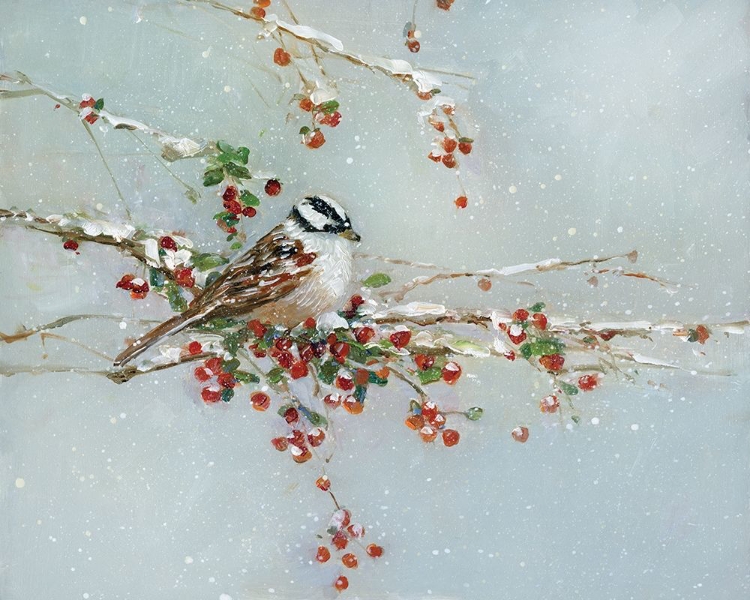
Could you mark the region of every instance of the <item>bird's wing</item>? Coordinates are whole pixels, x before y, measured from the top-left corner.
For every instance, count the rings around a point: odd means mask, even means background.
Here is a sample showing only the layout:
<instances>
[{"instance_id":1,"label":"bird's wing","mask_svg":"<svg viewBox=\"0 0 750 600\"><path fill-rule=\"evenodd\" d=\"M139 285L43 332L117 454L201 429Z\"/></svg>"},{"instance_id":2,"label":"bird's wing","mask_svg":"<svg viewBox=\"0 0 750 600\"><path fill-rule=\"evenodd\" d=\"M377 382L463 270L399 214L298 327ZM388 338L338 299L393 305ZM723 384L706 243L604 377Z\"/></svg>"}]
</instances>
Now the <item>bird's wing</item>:
<instances>
[{"instance_id":1,"label":"bird's wing","mask_svg":"<svg viewBox=\"0 0 750 600\"><path fill-rule=\"evenodd\" d=\"M195 302L196 306L212 309L222 306L231 312L248 312L258 307L281 298L295 289L312 270L312 263L317 256L313 253L305 253L302 242L287 236L283 226L279 226L260 239L251 249L230 264L227 268L203 293Z\"/></svg>"}]
</instances>

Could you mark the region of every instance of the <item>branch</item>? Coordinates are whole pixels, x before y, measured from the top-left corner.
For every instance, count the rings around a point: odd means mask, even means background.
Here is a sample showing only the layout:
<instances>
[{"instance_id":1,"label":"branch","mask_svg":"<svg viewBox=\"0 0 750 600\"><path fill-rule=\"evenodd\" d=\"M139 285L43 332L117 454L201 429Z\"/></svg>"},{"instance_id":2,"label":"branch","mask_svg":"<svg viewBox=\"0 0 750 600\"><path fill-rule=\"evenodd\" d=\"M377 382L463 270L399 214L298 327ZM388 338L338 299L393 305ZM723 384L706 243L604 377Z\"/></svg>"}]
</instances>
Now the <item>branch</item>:
<instances>
[{"instance_id":1,"label":"branch","mask_svg":"<svg viewBox=\"0 0 750 600\"><path fill-rule=\"evenodd\" d=\"M202 140L194 140L190 138L176 136L133 119L122 117L102 108L97 115L116 129L122 129L134 132L140 132L155 138L160 145L162 150L161 157L170 162L187 158L193 158L217 153L215 143ZM12 74L0 74L0 80L15 85L18 89L0 90L0 99L7 99L23 97L34 95L44 95L80 116L82 112L77 99L61 93L53 91L34 82L26 75L18 70Z\"/></svg>"}]
</instances>

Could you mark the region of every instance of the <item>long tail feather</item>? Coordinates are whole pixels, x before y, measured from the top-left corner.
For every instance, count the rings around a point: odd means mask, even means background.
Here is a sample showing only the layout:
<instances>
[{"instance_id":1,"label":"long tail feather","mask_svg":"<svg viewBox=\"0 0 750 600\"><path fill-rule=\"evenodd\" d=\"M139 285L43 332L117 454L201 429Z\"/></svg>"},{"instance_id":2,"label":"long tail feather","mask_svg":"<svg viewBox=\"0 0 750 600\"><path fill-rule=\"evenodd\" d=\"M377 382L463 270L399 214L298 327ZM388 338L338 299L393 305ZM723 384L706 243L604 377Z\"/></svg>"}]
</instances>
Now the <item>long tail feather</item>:
<instances>
[{"instance_id":1,"label":"long tail feather","mask_svg":"<svg viewBox=\"0 0 750 600\"><path fill-rule=\"evenodd\" d=\"M191 324L201 319L206 315L207 311L203 310L192 312L189 308L186 312L175 316L159 325L135 341L127 348L117 356L114 362L114 366L122 366L167 337L172 335L187 327Z\"/></svg>"}]
</instances>

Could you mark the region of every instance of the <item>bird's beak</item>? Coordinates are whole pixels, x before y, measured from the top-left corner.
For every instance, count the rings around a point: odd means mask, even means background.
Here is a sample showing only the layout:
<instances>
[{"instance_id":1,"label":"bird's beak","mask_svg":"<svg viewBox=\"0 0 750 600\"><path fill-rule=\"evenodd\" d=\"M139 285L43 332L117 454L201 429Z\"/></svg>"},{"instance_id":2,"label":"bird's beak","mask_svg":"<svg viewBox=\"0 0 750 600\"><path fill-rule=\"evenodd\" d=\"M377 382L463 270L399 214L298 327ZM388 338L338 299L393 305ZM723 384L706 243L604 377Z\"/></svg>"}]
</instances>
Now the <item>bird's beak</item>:
<instances>
[{"instance_id":1,"label":"bird's beak","mask_svg":"<svg viewBox=\"0 0 750 600\"><path fill-rule=\"evenodd\" d=\"M356 242L360 242L361 238L359 234L357 234L353 229L349 229L339 234L339 236L351 241Z\"/></svg>"}]
</instances>

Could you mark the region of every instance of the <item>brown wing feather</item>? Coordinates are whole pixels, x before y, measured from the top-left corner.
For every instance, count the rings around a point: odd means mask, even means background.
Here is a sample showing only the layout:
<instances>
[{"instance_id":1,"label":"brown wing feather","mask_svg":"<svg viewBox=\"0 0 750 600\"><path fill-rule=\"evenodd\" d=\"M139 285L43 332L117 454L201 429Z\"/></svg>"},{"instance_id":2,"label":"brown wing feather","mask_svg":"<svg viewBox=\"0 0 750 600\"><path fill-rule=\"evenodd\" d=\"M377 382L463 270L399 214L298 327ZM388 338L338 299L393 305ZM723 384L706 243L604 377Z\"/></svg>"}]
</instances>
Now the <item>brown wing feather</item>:
<instances>
[{"instance_id":1,"label":"brown wing feather","mask_svg":"<svg viewBox=\"0 0 750 600\"><path fill-rule=\"evenodd\" d=\"M302 279L311 271L312 256L305 253L301 242L287 237L281 225L264 236L242 256L237 259L208 287L194 303L196 307L209 309L213 317L232 314L247 314L259 307L278 300L294 290Z\"/></svg>"}]
</instances>

